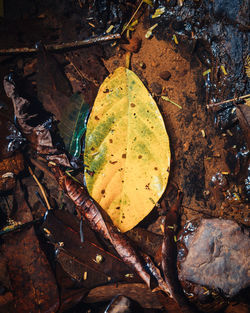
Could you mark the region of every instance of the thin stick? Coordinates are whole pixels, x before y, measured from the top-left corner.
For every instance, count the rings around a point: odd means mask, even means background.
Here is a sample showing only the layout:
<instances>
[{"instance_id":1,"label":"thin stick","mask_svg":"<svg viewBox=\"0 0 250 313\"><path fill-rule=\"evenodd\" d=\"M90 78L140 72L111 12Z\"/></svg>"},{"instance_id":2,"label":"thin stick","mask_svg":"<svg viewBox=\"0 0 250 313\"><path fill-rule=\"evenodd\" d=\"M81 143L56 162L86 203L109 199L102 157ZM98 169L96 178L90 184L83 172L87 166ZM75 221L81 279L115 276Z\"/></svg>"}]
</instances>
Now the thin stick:
<instances>
[{"instance_id":1,"label":"thin stick","mask_svg":"<svg viewBox=\"0 0 250 313\"><path fill-rule=\"evenodd\" d=\"M123 34L128 27L131 22L139 10L142 5L144 1L142 0L141 2L133 14L129 21L124 28L121 33L121 36Z\"/></svg>"},{"instance_id":2,"label":"thin stick","mask_svg":"<svg viewBox=\"0 0 250 313\"><path fill-rule=\"evenodd\" d=\"M28 165L28 169L33 178L36 182L42 193L44 199L46 203L48 210L51 210L51 207L48 201L47 197L45 193L45 191L43 187L40 183L38 179L30 167Z\"/></svg>"},{"instance_id":3,"label":"thin stick","mask_svg":"<svg viewBox=\"0 0 250 313\"><path fill-rule=\"evenodd\" d=\"M43 165L39 162L32 158L30 158L31 163L47 174L49 177L55 180L56 180L55 176L44 166L46 165Z\"/></svg>"},{"instance_id":4,"label":"thin stick","mask_svg":"<svg viewBox=\"0 0 250 313\"><path fill-rule=\"evenodd\" d=\"M89 45L94 44L100 43L112 40L116 40L121 38L121 34L109 34L109 35L90 38L84 40L71 42L59 44L49 44L45 45L45 49L51 51L55 51L74 48L78 48ZM33 48L23 47L21 48L0 49L0 55L5 55L23 53L34 53L38 51L38 48Z\"/></svg>"},{"instance_id":5,"label":"thin stick","mask_svg":"<svg viewBox=\"0 0 250 313\"><path fill-rule=\"evenodd\" d=\"M216 103L207 104L207 107L208 109L214 107L220 106L222 104L228 103L234 101L240 100L250 97L250 94L249 94L235 98L231 99Z\"/></svg>"},{"instance_id":6,"label":"thin stick","mask_svg":"<svg viewBox=\"0 0 250 313\"><path fill-rule=\"evenodd\" d=\"M182 109L182 106L181 106L175 102L170 99L170 98L165 96L161 96L162 99L171 103L178 107L180 109Z\"/></svg>"}]
</instances>

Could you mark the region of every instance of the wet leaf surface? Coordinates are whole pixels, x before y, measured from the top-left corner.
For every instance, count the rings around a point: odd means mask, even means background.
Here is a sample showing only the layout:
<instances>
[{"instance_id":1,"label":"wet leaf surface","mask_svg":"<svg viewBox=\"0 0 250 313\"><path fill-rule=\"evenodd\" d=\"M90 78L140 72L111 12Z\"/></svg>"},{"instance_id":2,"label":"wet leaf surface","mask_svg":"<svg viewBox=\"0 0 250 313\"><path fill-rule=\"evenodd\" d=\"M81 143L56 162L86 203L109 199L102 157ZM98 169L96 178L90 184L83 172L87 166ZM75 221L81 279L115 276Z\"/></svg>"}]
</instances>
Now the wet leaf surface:
<instances>
[{"instance_id":1,"label":"wet leaf surface","mask_svg":"<svg viewBox=\"0 0 250 313\"><path fill-rule=\"evenodd\" d=\"M85 220L83 223L83 242L81 242L80 233L80 224L79 219L66 212L60 211L49 212L49 213L45 223L41 226L50 232L48 239L55 244L55 248L56 258L66 272L83 287L89 290L97 286L113 282L123 281L126 282L138 282L140 280L122 260L111 250L111 252L104 248L104 243L97 239L96 235L89 227Z\"/></svg>"},{"instance_id":2,"label":"wet leaf surface","mask_svg":"<svg viewBox=\"0 0 250 313\"><path fill-rule=\"evenodd\" d=\"M70 105L65 108L66 109L61 111L61 121L58 126L60 134L63 138L65 145L65 147L70 154L72 156L76 158L80 157L82 145L81 146L82 141L81 140L86 130L87 120L89 113L90 107L88 103L86 103L82 95L78 94L74 94L70 99Z\"/></svg>"},{"instance_id":3,"label":"wet leaf surface","mask_svg":"<svg viewBox=\"0 0 250 313\"><path fill-rule=\"evenodd\" d=\"M13 291L15 306L16 307L15 312L42 312L55 312L59 306L59 298L57 286L55 278L49 263L44 253L41 249L33 227L29 228L29 229L9 235L4 238L4 243L2 247L2 251L7 261L12 290ZM18 204L15 216L16 220L23 223L31 221L32 217L30 210L24 198L24 196L19 184L15 192L15 199Z\"/></svg>"}]
</instances>

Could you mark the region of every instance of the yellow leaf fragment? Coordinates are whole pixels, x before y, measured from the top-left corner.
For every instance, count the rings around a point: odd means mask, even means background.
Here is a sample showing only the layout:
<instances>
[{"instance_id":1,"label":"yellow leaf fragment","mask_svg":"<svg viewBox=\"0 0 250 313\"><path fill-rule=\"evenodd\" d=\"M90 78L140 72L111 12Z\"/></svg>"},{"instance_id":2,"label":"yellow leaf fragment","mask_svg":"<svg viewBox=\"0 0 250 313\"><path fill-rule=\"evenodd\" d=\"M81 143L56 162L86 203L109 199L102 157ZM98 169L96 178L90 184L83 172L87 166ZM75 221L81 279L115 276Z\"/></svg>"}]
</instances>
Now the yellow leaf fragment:
<instances>
[{"instance_id":1,"label":"yellow leaf fragment","mask_svg":"<svg viewBox=\"0 0 250 313\"><path fill-rule=\"evenodd\" d=\"M128 231L139 223L144 217L148 215L163 193L168 181L170 162L170 155L169 140L162 117L154 100L139 78L131 71L121 66L104 81L100 88L88 122L85 143L84 163L86 164L85 179L89 193L107 212L116 226L123 232ZM93 176L87 173L94 172Z\"/></svg>"},{"instance_id":2,"label":"yellow leaf fragment","mask_svg":"<svg viewBox=\"0 0 250 313\"><path fill-rule=\"evenodd\" d=\"M152 32L158 25L158 23L155 24L149 28L145 35L146 40L147 39L151 37L152 36Z\"/></svg>"},{"instance_id":3,"label":"yellow leaf fragment","mask_svg":"<svg viewBox=\"0 0 250 313\"><path fill-rule=\"evenodd\" d=\"M109 33L113 30L114 26L115 25L110 25L106 31L106 33Z\"/></svg>"},{"instance_id":4,"label":"yellow leaf fragment","mask_svg":"<svg viewBox=\"0 0 250 313\"><path fill-rule=\"evenodd\" d=\"M179 43L176 35L174 33L173 38L173 39L176 45L178 45L178 43Z\"/></svg>"},{"instance_id":5,"label":"yellow leaf fragment","mask_svg":"<svg viewBox=\"0 0 250 313\"><path fill-rule=\"evenodd\" d=\"M211 71L211 69L207 69L209 70L204 71L202 75L204 76L208 75Z\"/></svg>"},{"instance_id":6,"label":"yellow leaf fragment","mask_svg":"<svg viewBox=\"0 0 250 313\"><path fill-rule=\"evenodd\" d=\"M144 2L152 7L153 7L153 1L151 0L143 0L143 2Z\"/></svg>"},{"instance_id":7,"label":"yellow leaf fragment","mask_svg":"<svg viewBox=\"0 0 250 313\"><path fill-rule=\"evenodd\" d=\"M226 70L224 65L222 65L220 66L222 71L224 75L228 75L227 71Z\"/></svg>"},{"instance_id":8,"label":"yellow leaf fragment","mask_svg":"<svg viewBox=\"0 0 250 313\"><path fill-rule=\"evenodd\" d=\"M156 18L160 17L165 11L165 7L159 7L161 8L157 8L152 16L153 19Z\"/></svg>"}]
</instances>

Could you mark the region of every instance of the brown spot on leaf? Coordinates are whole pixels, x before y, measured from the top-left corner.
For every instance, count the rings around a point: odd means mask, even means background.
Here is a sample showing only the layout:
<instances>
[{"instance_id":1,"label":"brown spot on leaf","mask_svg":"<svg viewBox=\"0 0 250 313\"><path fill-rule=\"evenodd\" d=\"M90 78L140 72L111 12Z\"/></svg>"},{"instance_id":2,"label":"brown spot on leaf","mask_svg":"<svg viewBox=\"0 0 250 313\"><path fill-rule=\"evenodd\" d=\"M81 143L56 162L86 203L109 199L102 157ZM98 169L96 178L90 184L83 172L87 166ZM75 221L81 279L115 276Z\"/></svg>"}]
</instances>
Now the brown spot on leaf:
<instances>
[{"instance_id":1,"label":"brown spot on leaf","mask_svg":"<svg viewBox=\"0 0 250 313\"><path fill-rule=\"evenodd\" d=\"M91 151L94 151L96 149L93 147L91 147Z\"/></svg>"},{"instance_id":2,"label":"brown spot on leaf","mask_svg":"<svg viewBox=\"0 0 250 313\"><path fill-rule=\"evenodd\" d=\"M113 143L113 140L111 139L108 140L110 141L108 142Z\"/></svg>"},{"instance_id":3,"label":"brown spot on leaf","mask_svg":"<svg viewBox=\"0 0 250 313\"><path fill-rule=\"evenodd\" d=\"M87 169L86 171L88 175L92 176L96 173L93 171L91 171Z\"/></svg>"},{"instance_id":4,"label":"brown spot on leaf","mask_svg":"<svg viewBox=\"0 0 250 313\"><path fill-rule=\"evenodd\" d=\"M154 170L158 170L158 168L156 167L154 167Z\"/></svg>"},{"instance_id":5,"label":"brown spot on leaf","mask_svg":"<svg viewBox=\"0 0 250 313\"><path fill-rule=\"evenodd\" d=\"M102 191L101 189L101 194L105 194L105 189L103 189Z\"/></svg>"},{"instance_id":6,"label":"brown spot on leaf","mask_svg":"<svg viewBox=\"0 0 250 313\"><path fill-rule=\"evenodd\" d=\"M109 91L110 90L106 88L103 92L104 93L108 93Z\"/></svg>"},{"instance_id":7,"label":"brown spot on leaf","mask_svg":"<svg viewBox=\"0 0 250 313\"><path fill-rule=\"evenodd\" d=\"M142 157L142 155L140 155L139 154L138 159L141 159Z\"/></svg>"},{"instance_id":8,"label":"brown spot on leaf","mask_svg":"<svg viewBox=\"0 0 250 313\"><path fill-rule=\"evenodd\" d=\"M99 120L99 117L97 116L95 116L95 120Z\"/></svg>"},{"instance_id":9,"label":"brown spot on leaf","mask_svg":"<svg viewBox=\"0 0 250 313\"><path fill-rule=\"evenodd\" d=\"M109 161L110 164L115 164L119 161Z\"/></svg>"},{"instance_id":10,"label":"brown spot on leaf","mask_svg":"<svg viewBox=\"0 0 250 313\"><path fill-rule=\"evenodd\" d=\"M133 103L131 103L131 107L134 107L137 106Z\"/></svg>"},{"instance_id":11,"label":"brown spot on leaf","mask_svg":"<svg viewBox=\"0 0 250 313\"><path fill-rule=\"evenodd\" d=\"M118 210L121 208L119 206L115 208Z\"/></svg>"},{"instance_id":12,"label":"brown spot on leaf","mask_svg":"<svg viewBox=\"0 0 250 313\"><path fill-rule=\"evenodd\" d=\"M126 153L124 153L123 155L122 153L122 158L126 158Z\"/></svg>"}]
</instances>

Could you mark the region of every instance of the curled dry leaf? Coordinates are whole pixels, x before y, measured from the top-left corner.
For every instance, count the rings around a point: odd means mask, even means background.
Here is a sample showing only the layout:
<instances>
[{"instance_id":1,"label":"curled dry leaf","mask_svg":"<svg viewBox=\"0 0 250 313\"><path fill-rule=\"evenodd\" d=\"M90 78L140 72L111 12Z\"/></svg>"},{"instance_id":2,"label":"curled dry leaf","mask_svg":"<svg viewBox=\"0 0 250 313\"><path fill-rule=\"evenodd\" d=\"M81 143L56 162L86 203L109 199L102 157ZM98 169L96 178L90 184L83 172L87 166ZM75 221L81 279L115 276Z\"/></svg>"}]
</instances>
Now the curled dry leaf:
<instances>
[{"instance_id":1,"label":"curled dry leaf","mask_svg":"<svg viewBox=\"0 0 250 313\"><path fill-rule=\"evenodd\" d=\"M6 191L14 188L16 181L16 176L24 169L23 158L22 154L18 151L16 151L16 147L18 147L20 143L22 143L23 139L18 131L15 127L4 115L0 114L0 144L1 148L0 153L0 191Z\"/></svg>"},{"instance_id":2,"label":"curled dry leaf","mask_svg":"<svg viewBox=\"0 0 250 313\"><path fill-rule=\"evenodd\" d=\"M85 174L86 185L90 194L107 212L115 225L123 232L130 230L149 214L165 190L169 176L170 156L169 140L161 114L154 100L136 74L126 68L120 67L104 81L100 88L88 121L85 143L84 161L86 165ZM88 175L91 171L94 175Z\"/></svg>"},{"instance_id":3,"label":"curled dry leaf","mask_svg":"<svg viewBox=\"0 0 250 313\"><path fill-rule=\"evenodd\" d=\"M152 287L152 278L154 278L158 286L158 288L168 294L168 287L162 278L159 271L148 256L144 254L143 255L138 252L126 236L119 231L113 224L106 212L90 197L84 188L70 177L63 174L58 168L54 168L55 173L61 186L76 205L80 213L88 220L90 227L104 238L109 240L123 261L127 264L141 277L148 287Z\"/></svg>"},{"instance_id":4,"label":"curled dry leaf","mask_svg":"<svg viewBox=\"0 0 250 313\"><path fill-rule=\"evenodd\" d=\"M18 82L19 81L15 82L13 76L9 75L4 78L4 86L7 96L11 98L14 106L14 113L21 131L25 136L31 144L34 150L39 154L43 156L48 160L64 166L71 167L70 162L67 156L62 149L56 147L55 142L54 144L55 135L53 127L53 120L51 116L37 103L25 96L21 96L22 92L18 87Z\"/></svg>"},{"instance_id":5,"label":"curled dry leaf","mask_svg":"<svg viewBox=\"0 0 250 313\"><path fill-rule=\"evenodd\" d=\"M164 274L165 280L169 287L171 297L174 299L179 306L181 312L186 313L194 313L198 311L195 308L191 306L184 293L178 278L177 265L177 250L175 236L177 227L178 217L178 213L182 197L178 193L178 198L175 204L171 207L169 211L166 215L164 229L164 236L162 246L162 267Z\"/></svg>"},{"instance_id":6,"label":"curled dry leaf","mask_svg":"<svg viewBox=\"0 0 250 313\"><path fill-rule=\"evenodd\" d=\"M6 235L5 234L2 250L4 255L7 260L10 278L14 296L15 308L15 312L20 313L38 312L43 313L55 312L59 306L59 296L55 279L49 263L44 253L41 249L33 227L18 232ZM32 216L29 208L24 198L24 196L19 183L15 193L15 199L18 204L17 211L14 218L21 223L32 221Z\"/></svg>"}]
</instances>

